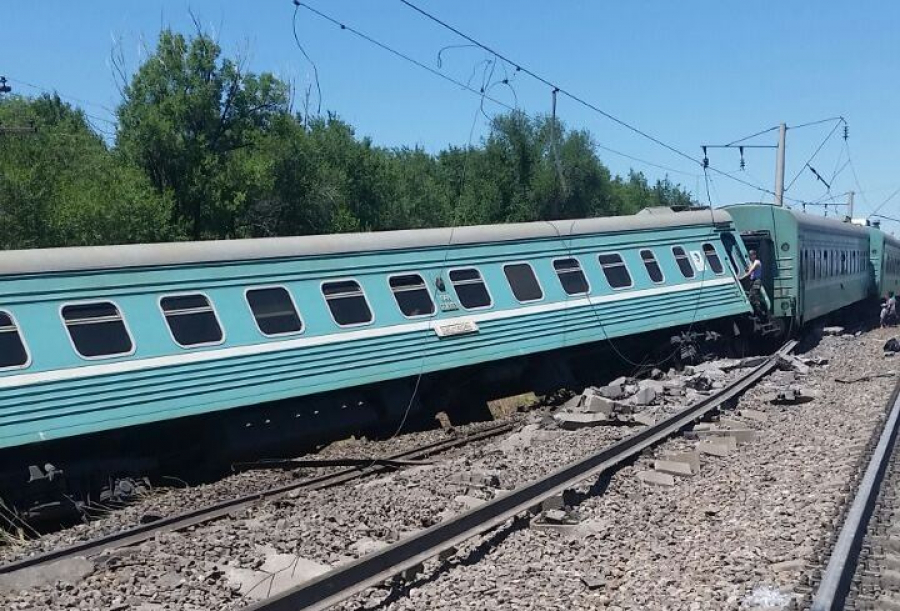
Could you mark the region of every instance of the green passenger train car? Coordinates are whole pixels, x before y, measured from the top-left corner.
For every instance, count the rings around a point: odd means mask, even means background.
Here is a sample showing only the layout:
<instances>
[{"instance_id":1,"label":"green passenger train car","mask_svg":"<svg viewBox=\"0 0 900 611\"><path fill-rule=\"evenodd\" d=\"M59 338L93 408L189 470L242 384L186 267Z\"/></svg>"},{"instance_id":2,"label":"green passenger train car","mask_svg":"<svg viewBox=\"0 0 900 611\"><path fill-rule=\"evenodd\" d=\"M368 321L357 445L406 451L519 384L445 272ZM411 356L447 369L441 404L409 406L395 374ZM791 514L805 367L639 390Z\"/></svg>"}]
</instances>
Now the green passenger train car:
<instances>
[{"instance_id":1,"label":"green passenger train car","mask_svg":"<svg viewBox=\"0 0 900 611\"><path fill-rule=\"evenodd\" d=\"M15 482L42 479L42 466L50 462L70 476L93 473L99 459L112 474L152 471L173 449L180 455L243 455L246 448L280 447L289 441L322 442L344 433L357 421L400 421L421 376L519 359L525 379L543 370L535 359L549 352L590 343L719 321L731 329L731 320L752 310L734 272L744 266L744 251L728 213L720 211L667 212L624 217L343 235L0 252L0 497L16 496ZM407 390L380 404L356 389L388 382ZM455 389L476 384L471 375Z\"/></svg>"},{"instance_id":2,"label":"green passenger train car","mask_svg":"<svg viewBox=\"0 0 900 611\"><path fill-rule=\"evenodd\" d=\"M891 293L900 294L900 240L883 232L879 227L868 227L870 239L870 259L876 281L877 296L885 298Z\"/></svg>"},{"instance_id":3,"label":"green passenger train car","mask_svg":"<svg viewBox=\"0 0 900 611\"><path fill-rule=\"evenodd\" d=\"M870 232L865 228L848 223L807 214L768 204L739 204L724 207L732 217L747 249L757 250L763 266L763 286L769 298L770 312L786 330L799 327L808 322L869 298L876 290L876 271L870 262L869 251Z\"/></svg>"}]
</instances>

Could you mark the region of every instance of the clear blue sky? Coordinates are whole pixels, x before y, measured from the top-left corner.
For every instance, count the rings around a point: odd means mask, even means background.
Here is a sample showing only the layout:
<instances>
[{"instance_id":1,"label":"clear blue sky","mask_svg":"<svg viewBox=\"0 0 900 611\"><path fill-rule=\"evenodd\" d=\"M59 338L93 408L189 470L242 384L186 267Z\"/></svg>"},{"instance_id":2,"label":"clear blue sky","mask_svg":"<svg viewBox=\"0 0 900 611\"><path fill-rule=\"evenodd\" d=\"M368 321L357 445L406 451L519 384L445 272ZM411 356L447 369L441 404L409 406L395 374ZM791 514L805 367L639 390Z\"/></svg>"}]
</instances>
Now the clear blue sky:
<instances>
[{"instance_id":1,"label":"clear blue sky","mask_svg":"<svg viewBox=\"0 0 900 611\"><path fill-rule=\"evenodd\" d=\"M699 159L701 144L731 141L785 121L790 126L842 114L850 124L849 150L864 194L857 195L858 211L867 213L900 187L897 163L900 122L896 116L900 89L900 3L888 1L748 2L645 0L612 2L507 0L419 0L419 5L585 99ZM54 2L4 2L0 8L3 40L0 67L18 93L38 93L25 82L90 102L84 109L108 120L119 99L108 57L118 40L131 70L153 45L160 27L193 31L189 10L217 37L227 54L243 54L253 71L270 71L294 81L300 91L311 82L312 71L295 44L290 26L294 8L290 1L226 2L173 0ZM466 145L474 119L476 140L485 133L486 119L478 113L479 98L414 67L300 9L297 34L319 69L323 109L334 111L380 145L420 145L432 151L451 144ZM309 0L310 4L435 68L439 48L464 42L394 0ZM700 168L567 99L560 97L558 113L569 127L589 129L600 144L685 173L669 175L706 201ZM774 178L774 151L748 150L746 172L738 172L738 151L710 150L711 164L771 189ZM513 81L517 99L503 86L491 89L496 96L533 113L550 111L550 90L520 73ZM826 124L788 132L788 180L794 177L833 125ZM465 82L487 54L470 48L445 51L442 72ZM757 191L713 174L712 199L715 205L767 198ZM847 158L839 129L812 164L827 180ZM599 154L615 173L626 173L631 166L655 180L667 172L599 150ZM786 194L801 199L818 200L826 191L806 170ZM858 189L849 165L834 179L832 194ZM880 211L900 217L900 194ZM775 143L774 133L753 140L761 144ZM501 110L488 102L484 107L489 115ZM111 124L95 121L102 129L113 130Z\"/></svg>"}]
</instances>

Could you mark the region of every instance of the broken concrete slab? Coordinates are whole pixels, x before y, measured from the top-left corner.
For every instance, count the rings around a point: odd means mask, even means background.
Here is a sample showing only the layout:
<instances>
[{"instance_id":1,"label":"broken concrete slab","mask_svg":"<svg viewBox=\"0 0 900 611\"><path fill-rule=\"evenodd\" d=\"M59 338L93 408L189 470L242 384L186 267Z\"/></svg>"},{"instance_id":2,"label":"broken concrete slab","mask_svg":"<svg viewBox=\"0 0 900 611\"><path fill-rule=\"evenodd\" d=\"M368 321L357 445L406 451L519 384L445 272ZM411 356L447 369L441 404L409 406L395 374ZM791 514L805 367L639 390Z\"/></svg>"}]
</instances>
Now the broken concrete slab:
<instances>
[{"instance_id":1,"label":"broken concrete slab","mask_svg":"<svg viewBox=\"0 0 900 611\"><path fill-rule=\"evenodd\" d=\"M665 454L661 457L664 460L686 463L689 465L693 473L699 472L700 466L700 454L695 450L690 451Z\"/></svg>"},{"instance_id":2,"label":"broken concrete slab","mask_svg":"<svg viewBox=\"0 0 900 611\"><path fill-rule=\"evenodd\" d=\"M830 326L822 328L823 335L828 336L839 336L843 335L845 331L844 327L840 326Z\"/></svg>"},{"instance_id":3,"label":"broken concrete slab","mask_svg":"<svg viewBox=\"0 0 900 611\"><path fill-rule=\"evenodd\" d=\"M330 570L330 566L291 554L282 554L271 550L267 553L264 564L259 570L245 569L227 566L223 569L228 582L238 589L241 595L245 596L252 600L261 600L285 591L299 584L310 580Z\"/></svg>"},{"instance_id":4,"label":"broken concrete slab","mask_svg":"<svg viewBox=\"0 0 900 611\"><path fill-rule=\"evenodd\" d=\"M605 397L597 395L584 395L581 406L571 411L581 411L589 413L600 413L609 415L614 413L617 409L618 404L614 401Z\"/></svg>"},{"instance_id":5,"label":"broken concrete slab","mask_svg":"<svg viewBox=\"0 0 900 611\"><path fill-rule=\"evenodd\" d=\"M735 429L742 429L746 427L746 425L744 422L730 418L720 417L718 421L718 428Z\"/></svg>"},{"instance_id":6,"label":"broken concrete slab","mask_svg":"<svg viewBox=\"0 0 900 611\"><path fill-rule=\"evenodd\" d=\"M624 398L626 395L625 386L618 384L610 384L603 386L596 389L596 393L603 397L614 400Z\"/></svg>"},{"instance_id":7,"label":"broken concrete slab","mask_svg":"<svg viewBox=\"0 0 900 611\"><path fill-rule=\"evenodd\" d=\"M696 433L700 439L717 438L729 438L734 439L737 445L741 445L755 441L756 437L756 431L749 429L714 429L706 431L699 431Z\"/></svg>"},{"instance_id":8,"label":"broken concrete slab","mask_svg":"<svg viewBox=\"0 0 900 611\"><path fill-rule=\"evenodd\" d=\"M675 479L671 474L647 470L645 471L641 471L636 474L638 478L643 482L649 484L667 487L673 487L675 484Z\"/></svg>"},{"instance_id":9,"label":"broken concrete slab","mask_svg":"<svg viewBox=\"0 0 900 611\"><path fill-rule=\"evenodd\" d=\"M53 585L60 581L71 584L77 584L93 573L95 569L95 564L84 557L66 558L47 565L42 565L21 569L17 571L0 575L0 591L15 592Z\"/></svg>"},{"instance_id":10,"label":"broken concrete slab","mask_svg":"<svg viewBox=\"0 0 900 611\"><path fill-rule=\"evenodd\" d=\"M805 364L795 356L792 355L778 356L778 367L785 371L793 371L801 375L805 375L809 373L810 367Z\"/></svg>"},{"instance_id":11,"label":"broken concrete slab","mask_svg":"<svg viewBox=\"0 0 900 611\"><path fill-rule=\"evenodd\" d=\"M642 413L636 413L631 416L631 421L635 422L635 423L647 426L651 426L656 423L656 419L652 416L648 414Z\"/></svg>"},{"instance_id":12,"label":"broken concrete slab","mask_svg":"<svg viewBox=\"0 0 900 611\"><path fill-rule=\"evenodd\" d=\"M767 416L764 412L756 410L743 408L738 413L741 417L758 422L763 423L767 422Z\"/></svg>"},{"instance_id":13,"label":"broken concrete slab","mask_svg":"<svg viewBox=\"0 0 900 611\"><path fill-rule=\"evenodd\" d=\"M688 476L695 475L690 464L686 462L682 462L667 460L655 460L653 465L655 471L673 475Z\"/></svg>"},{"instance_id":14,"label":"broken concrete slab","mask_svg":"<svg viewBox=\"0 0 900 611\"><path fill-rule=\"evenodd\" d=\"M729 444L722 441L729 438L724 438L715 441L709 440L700 441L696 449L702 454L710 455L720 457L727 457L733 449Z\"/></svg>"},{"instance_id":15,"label":"broken concrete slab","mask_svg":"<svg viewBox=\"0 0 900 611\"><path fill-rule=\"evenodd\" d=\"M566 430L575 430L595 426L607 425L617 422L614 418L602 413L582 413L560 412L554 415L554 418L560 427Z\"/></svg>"},{"instance_id":16,"label":"broken concrete slab","mask_svg":"<svg viewBox=\"0 0 900 611\"><path fill-rule=\"evenodd\" d=\"M648 387L643 387L632 398L632 400L635 404L645 406L653 404L657 400L658 392L652 388Z\"/></svg>"}]
</instances>

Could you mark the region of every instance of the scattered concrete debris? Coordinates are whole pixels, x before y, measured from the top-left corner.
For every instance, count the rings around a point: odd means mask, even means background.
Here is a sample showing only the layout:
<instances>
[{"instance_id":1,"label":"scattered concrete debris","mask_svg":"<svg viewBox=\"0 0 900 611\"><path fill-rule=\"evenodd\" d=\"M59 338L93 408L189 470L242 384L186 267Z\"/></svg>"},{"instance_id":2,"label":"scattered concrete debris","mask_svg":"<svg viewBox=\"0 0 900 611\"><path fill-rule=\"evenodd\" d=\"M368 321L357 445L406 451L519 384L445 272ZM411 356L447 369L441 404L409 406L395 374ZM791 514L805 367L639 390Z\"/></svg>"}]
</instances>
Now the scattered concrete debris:
<instances>
[{"instance_id":1,"label":"scattered concrete debris","mask_svg":"<svg viewBox=\"0 0 900 611\"><path fill-rule=\"evenodd\" d=\"M739 416L751 420L762 423L766 422L768 418L766 414L761 411L748 408L742 408L737 412Z\"/></svg>"},{"instance_id":2,"label":"scattered concrete debris","mask_svg":"<svg viewBox=\"0 0 900 611\"><path fill-rule=\"evenodd\" d=\"M840 336L844 335L845 331L844 327L840 326L831 326L825 327L822 330L823 335L828 336Z\"/></svg>"},{"instance_id":3,"label":"scattered concrete debris","mask_svg":"<svg viewBox=\"0 0 900 611\"><path fill-rule=\"evenodd\" d=\"M779 357L778 362L779 368L786 371L793 371L801 375L807 375L811 368L799 358L793 355Z\"/></svg>"},{"instance_id":4,"label":"scattered concrete debris","mask_svg":"<svg viewBox=\"0 0 900 611\"><path fill-rule=\"evenodd\" d=\"M650 470L646 470L637 472L638 479L645 483L660 486L671 487L675 485L675 481L674 476L668 473Z\"/></svg>"}]
</instances>

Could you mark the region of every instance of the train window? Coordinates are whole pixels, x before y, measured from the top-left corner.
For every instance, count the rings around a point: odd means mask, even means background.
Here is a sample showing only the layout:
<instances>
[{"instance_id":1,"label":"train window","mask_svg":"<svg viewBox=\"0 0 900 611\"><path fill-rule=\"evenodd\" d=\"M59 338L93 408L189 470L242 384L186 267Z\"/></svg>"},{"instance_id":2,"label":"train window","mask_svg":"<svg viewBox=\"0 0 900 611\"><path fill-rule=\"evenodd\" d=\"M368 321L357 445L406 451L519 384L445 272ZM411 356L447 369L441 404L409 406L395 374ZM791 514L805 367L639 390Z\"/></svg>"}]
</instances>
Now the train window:
<instances>
[{"instance_id":1,"label":"train window","mask_svg":"<svg viewBox=\"0 0 900 611\"><path fill-rule=\"evenodd\" d=\"M847 267L847 255L846 251L842 251L841 254L841 260L840 258L841 263L840 268L841 266L841 274L846 274L848 270Z\"/></svg>"},{"instance_id":2,"label":"train window","mask_svg":"<svg viewBox=\"0 0 900 611\"><path fill-rule=\"evenodd\" d=\"M28 365L29 361L29 355L21 335L15 321L9 313L0 311L0 369L7 369L24 367Z\"/></svg>"},{"instance_id":3,"label":"train window","mask_svg":"<svg viewBox=\"0 0 900 611\"><path fill-rule=\"evenodd\" d=\"M553 267L557 274L563 289L568 295L587 294L590 289L589 284L578 260L574 258L567 258L563 259L558 259L553 261Z\"/></svg>"},{"instance_id":4,"label":"train window","mask_svg":"<svg viewBox=\"0 0 900 611\"><path fill-rule=\"evenodd\" d=\"M660 283L664 281L664 275L652 251L648 249L640 250L640 256L650 278L655 283Z\"/></svg>"},{"instance_id":5,"label":"train window","mask_svg":"<svg viewBox=\"0 0 900 611\"><path fill-rule=\"evenodd\" d=\"M620 255L616 253L600 254L598 259L605 275L611 287L615 289L628 288L633 284L630 274L625 263Z\"/></svg>"},{"instance_id":6,"label":"train window","mask_svg":"<svg viewBox=\"0 0 900 611\"><path fill-rule=\"evenodd\" d=\"M166 296L160 299L160 306L174 341L182 347L194 347L221 343L224 339L223 332L211 302L204 294L189 294Z\"/></svg>"},{"instance_id":7,"label":"train window","mask_svg":"<svg viewBox=\"0 0 900 611\"><path fill-rule=\"evenodd\" d=\"M262 287L264 288L247 289L246 294L246 299L260 332L268 336L274 336L301 332L304 327L290 293L283 287Z\"/></svg>"},{"instance_id":8,"label":"train window","mask_svg":"<svg viewBox=\"0 0 900 611\"><path fill-rule=\"evenodd\" d=\"M74 347L78 354L86 358L100 358L132 353L134 347L131 337L117 306L111 302L94 302L81 304L66 305L61 308L61 315Z\"/></svg>"},{"instance_id":9,"label":"train window","mask_svg":"<svg viewBox=\"0 0 900 611\"><path fill-rule=\"evenodd\" d=\"M702 248L705 256L713 272L718 275L723 273L724 269L718 254L714 246L710 243L704 243Z\"/></svg>"},{"instance_id":10,"label":"train window","mask_svg":"<svg viewBox=\"0 0 900 611\"><path fill-rule=\"evenodd\" d=\"M400 310L406 317L428 316L434 314L435 306L424 280L419 274L406 274L389 277L389 285Z\"/></svg>"},{"instance_id":11,"label":"train window","mask_svg":"<svg viewBox=\"0 0 900 611\"><path fill-rule=\"evenodd\" d=\"M463 268L449 271L449 277L453 285L461 305L467 309L476 309L487 308L492 305L492 299L483 279L480 272L474 268Z\"/></svg>"},{"instance_id":12,"label":"train window","mask_svg":"<svg viewBox=\"0 0 900 611\"><path fill-rule=\"evenodd\" d=\"M831 270L829 265L829 261L828 250L823 250L823 276L827 277L831 275Z\"/></svg>"},{"instance_id":13,"label":"train window","mask_svg":"<svg viewBox=\"0 0 900 611\"><path fill-rule=\"evenodd\" d=\"M321 289L333 319L339 326L353 326L371 323L373 319L372 313L360 284L354 280L339 280L341 281L327 282L323 283Z\"/></svg>"},{"instance_id":14,"label":"train window","mask_svg":"<svg viewBox=\"0 0 900 611\"><path fill-rule=\"evenodd\" d=\"M695 274L693 267L684 249L679 246L674 246L672 250L675 260L682 274L686 278L693 278Z\"/></svg>"},{"instance_id":15,"label":"train window","mask_svg":"<svg viewBox=\"0 0 900 611\"><path fill-rule=\"evenodd\" d=\"M543 299L543 292L538 280L530 264L526 263L516 263L504 265L503 270L514 295L517 300L521 302L528 302L537 301Z\"/></svg>"}]
</instances>

